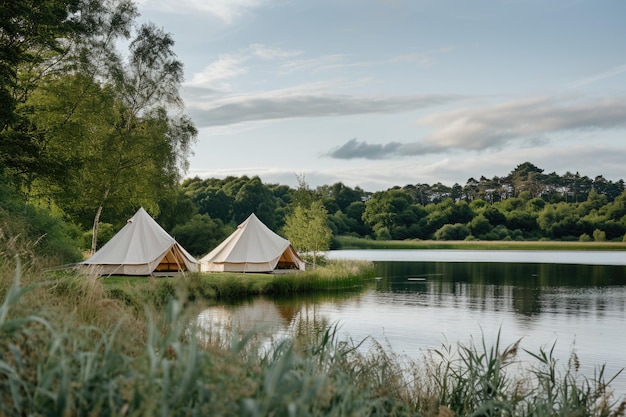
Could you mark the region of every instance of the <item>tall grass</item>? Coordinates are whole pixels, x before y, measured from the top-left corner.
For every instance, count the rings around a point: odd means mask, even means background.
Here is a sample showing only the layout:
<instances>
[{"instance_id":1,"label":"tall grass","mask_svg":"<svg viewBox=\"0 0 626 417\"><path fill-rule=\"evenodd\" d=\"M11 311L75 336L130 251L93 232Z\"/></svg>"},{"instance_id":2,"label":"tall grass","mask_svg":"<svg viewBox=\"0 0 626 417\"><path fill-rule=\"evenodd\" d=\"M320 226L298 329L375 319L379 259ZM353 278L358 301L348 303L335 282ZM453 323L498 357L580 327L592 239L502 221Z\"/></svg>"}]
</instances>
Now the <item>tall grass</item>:
<instances>
[{"instance_id":1,"label":"tall grass","mask_svg":"<svg viewBox=\"0 0 626 417\"><path fill-rule=\"evenodd\" d=\"M181 297L188 301L230 301L258 295L284 295L363 288L374 278L374 268L372 262L356 260L334 260L327 262L324 266L305 271L287 272L272 274L250 273L212 273L208 274L194 273L176 277L149 278L143 277L106 277L102 279L111 297L140 309L143 304L150 304L160 308L164 306L171 297Z\"/></svg>"}]
</instances>

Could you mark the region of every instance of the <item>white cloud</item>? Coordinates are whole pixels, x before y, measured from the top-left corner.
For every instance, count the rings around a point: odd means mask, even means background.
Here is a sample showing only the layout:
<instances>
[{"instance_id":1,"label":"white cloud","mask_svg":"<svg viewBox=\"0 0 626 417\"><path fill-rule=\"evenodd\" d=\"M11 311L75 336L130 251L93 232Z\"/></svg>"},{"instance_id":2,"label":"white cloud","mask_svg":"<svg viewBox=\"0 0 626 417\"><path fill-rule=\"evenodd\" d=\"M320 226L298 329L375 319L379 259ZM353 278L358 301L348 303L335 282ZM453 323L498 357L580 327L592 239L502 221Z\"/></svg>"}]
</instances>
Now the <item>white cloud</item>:
<instances>
[{"instance_id":1,"label":"white cloud","mask_svg":"<svg viewBox=\"0 0 626 417\"><path fill-rule=\"evenodd\" d=\"M458 100L458 96L444 95L415 95L360 96L338 93L326 87L328 83L315 83L291 88L234 95L209 101L207 97L186 100L187 106L196 124L200 127L236 124L246 122L301 118L353 115L360 114L389 114L410 111Z\"/></svg>"},{"instance_id":2,"label":"white cloud","mask_svg":"<svg viewBox=\"0 0 626 417\"><path fill-rule=\"evenodd\" d=\"M626 72L626 65L621 65L609 69L609 70L603 72L581 80L579 80L569 85L569 88L575 88L584 86L590 84L622 74Z\"/></svg>"},{"instance_id":3,"label":"white cloud","mask_svg":"<svg viewBox=\"0 0 626 417\"><path fill-rule=\"evenodd\" d=\"M175 1L167 0L138 0L139 6L144 9L153 9L167 12L180 14L187 13L199 13L211 15L225 23L229 24L249 11L263 7L269 4L269 0L179 0Z\"/></svg>"},{"instance_id":4,"label":"white cloud","mask_svg":"<svg viewBox=\"0 0 626 417\"><path fill-rule=\"evenodd\" d=\"M419 125L434 128L434 133L415 146L416 152L421 148L428 150L442 150L453 149L476 150L501 147L512 141L537 137L544 137L550 134L569 131L574 131L622 129L626 127L626 97L602 98L585 98L570 96L568 97L541 97L508 102L490 106L464 109L430 115L419 119Z\"/></svg>"},{"instance_id":5,"label":"white cloud","mask_svg":"<svg viewBox=\"0 0 626 417\"><path fill-rule=\"evenodd\" d=\"M252 55L260 58L264 60L284 59L294 57L302 54L302 51L294 50L288 50L280 48L272 47L267 46L262 44L252 44L249 48Z\"/></svg>"},{"instance_id":6,"label":"white cloud","mask_svg":"<svg viewBox=\"0 0 626 417\"><path fill-rule=\"evenodd\" d=\"M213 90L220 90L229 91L232 89L230 84L226 81L247 73L247 68L243 65L248 58L238 55L226 54L220 56L218 60L210 64L201 72L193 74L191 81L186 84L188 86L209 88Z\"/></svg>"}]
</instances>

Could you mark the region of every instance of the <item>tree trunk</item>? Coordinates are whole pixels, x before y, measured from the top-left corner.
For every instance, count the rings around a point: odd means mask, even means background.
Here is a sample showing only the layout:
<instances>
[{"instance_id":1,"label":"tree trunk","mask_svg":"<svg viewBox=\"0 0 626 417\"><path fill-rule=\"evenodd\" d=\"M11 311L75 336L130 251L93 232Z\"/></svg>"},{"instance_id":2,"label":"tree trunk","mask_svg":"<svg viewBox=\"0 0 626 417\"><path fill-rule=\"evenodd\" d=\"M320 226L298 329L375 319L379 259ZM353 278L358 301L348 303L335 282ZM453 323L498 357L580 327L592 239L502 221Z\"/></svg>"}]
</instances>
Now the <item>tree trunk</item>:
<instances>
[{"instance_id":1,"label":"tree trunk","mask_svg":"<svg viewBox=\"0 0 626 417\"><path fill-rule=\"evenodd\" d=\"M98 233L99 221L103 207L108 197L110 188L107 187L105 191L104 196L99 206L98 206L94 220L92 231L92 237L91 252L92 256L96 251L97 247L97 239Z\"/></svg>"}]
</instances>

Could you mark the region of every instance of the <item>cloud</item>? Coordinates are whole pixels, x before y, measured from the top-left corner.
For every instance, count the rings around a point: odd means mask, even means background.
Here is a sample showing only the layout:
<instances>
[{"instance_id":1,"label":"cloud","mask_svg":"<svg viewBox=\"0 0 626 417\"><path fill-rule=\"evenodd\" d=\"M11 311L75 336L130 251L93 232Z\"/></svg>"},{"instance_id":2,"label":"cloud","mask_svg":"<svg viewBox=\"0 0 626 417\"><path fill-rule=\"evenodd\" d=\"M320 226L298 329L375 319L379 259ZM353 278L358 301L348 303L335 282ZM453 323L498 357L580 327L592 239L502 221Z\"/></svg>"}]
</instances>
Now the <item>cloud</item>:
<instances>
[{"instance_id":1,"label":"cloud","mask_svg":"<svg viewBox=\"0 0 626 417\"><path fill-rule=\"evenodd\" d=\"M398 142L391 142L384 145L377 144L371 145L364 142L359 142L355 137L343 145L335 149L327 155L334 158L343 159L363 158L368 159L385 159L388 155L393 154L403 145Z\"/></svg>"},{"instance_id":2,"label":"cloud","mask_svg":"<svg viewBox=\"0 0 626 417\"><path fill-rule=\"evenodd\" d=\"M386 150L385 157L398 156L435 154L451 151L475 151L498 150L515 143L523 147L546 145L554 135L565 133L620 129L626 128L626 97L602 98L585 98L571 96L555 98L545 97L520 100L485 106L435 113L418 120L418 125L430 128L434 131L419 142L406 143L399 146L397 142L391 142L386 145L369 145L364 142L356 144L353 139L327 155L336 158L347 159L359 157L370 158L366 152L358 153L359 148L368 149L375 147Z\"/></svg>"},{"instance_id":3,"label":"cloud","mask_svg":"<svg viewBox=\"0 0 626 417\"><path fill-rule=\"evenodd\" d=\"M340 116L363 114L388 114L409 111L445 103L460 99L458 96L444 95L368 96L364 97L346 94L329 93L329 83L314 83L291 88L231 96L212 100L208 97L199 97L186 99L189 113L198 127L204 127L237 124L245 122L317 117Z\"/></svg>"},{"instance_id":4,"label":"cloud","mask_svg":"<svg viewBox=\"0 0 626 417\"><path fill-rule=\"evenodd\" d=\"M626 72L626 64L624 65L617 66L608 70L585 79L580 80L573 83L569 85L569 88L575 88L583 86L590 84L619 75Z\"/></svg>"},{"instance_id":5,"label":"cloud","mask_svg":"<svg viewBox=\"0 0 626 417\"><path fill-rule=\"evenodd\" d=\"M237 77L243 74L247 73L247 68L243 65L248 58L237 54L225 54L220 56L218 60L205 67L203 71L194 74L191 81L185 84L186 86L197 87L210 86L214 90L222 90L226 91L231 90L231 85L225 81Z\"/></svg>"},{"instance_id":6,"label":"cloud","mask_svg":"<svg viewBox=\"0 0 626 417\"><path fill-rule=\"evenodd\" d=\"M296 50L288 50L280 48L272 47L267 46L262 44L252 44L249 48L251 54L264 60L284 59L294 57L302 54L302 51Z\"/></svg>"},{"instance_id":7,"label":"cloud","mask_svg":"<svg viewBox=\"0 0 626 417\"><path fill-rule=\"evenodd\" d=\"M415 153L426 151L442 151L451 149L470 150L479 150L502 147L513 141L544 138L551 134L575 131L621 129L626 127L626 97L604 98L583 98L574 96L556 98L548 97L533 98L503 103L495 105L433 114L422 118L418 121L419 125L432 128L436 130L420 144L413 146Z\"/></svg>"},{"instance_id":8,"label":"cloud","mask_svg":"<svg viewBox=\"0 0 626 417\"><path fill-rule=\"evenodd\" d=\"M139 6L143 9L152 9L166 12L179 14L196 13L212 15L227 24L231 24L235 20L252 10L264 7L271 2L268 0L213 0L209 1L203 0L179 0L175 1L167 0L138 0Z\"/></svg>"}]
</instances>

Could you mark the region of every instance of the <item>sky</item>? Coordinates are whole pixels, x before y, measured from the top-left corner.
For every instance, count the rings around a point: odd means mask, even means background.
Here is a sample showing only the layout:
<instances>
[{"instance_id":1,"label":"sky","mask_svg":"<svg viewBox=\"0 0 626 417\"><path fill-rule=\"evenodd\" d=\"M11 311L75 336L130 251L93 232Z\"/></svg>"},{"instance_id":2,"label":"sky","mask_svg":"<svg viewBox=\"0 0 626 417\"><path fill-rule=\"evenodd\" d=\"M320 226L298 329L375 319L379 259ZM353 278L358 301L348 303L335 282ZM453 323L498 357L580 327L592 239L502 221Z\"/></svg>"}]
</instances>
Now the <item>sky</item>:
<instances>
[{"instance_id":1,"label":"sky","mask_svg":"<svg viewBox=\"0 0 626 417\"><path fill-rule=\"evenodd\" d=\"M300 177L312 188L339 183L373 192L410 184L465 184L469 178L506 176L518 165L529 161L547 173L578 172L591 178L601 175L611 181L626 178L626 0L175 0L137 0L142 21L150 21L171 34L175 42L174 50L185 69L185 81L181 89L185 110L200 131L186 177L221 178L231 175L259 176L263 182L297 186Z\"/></svg>"}]
</instances>

